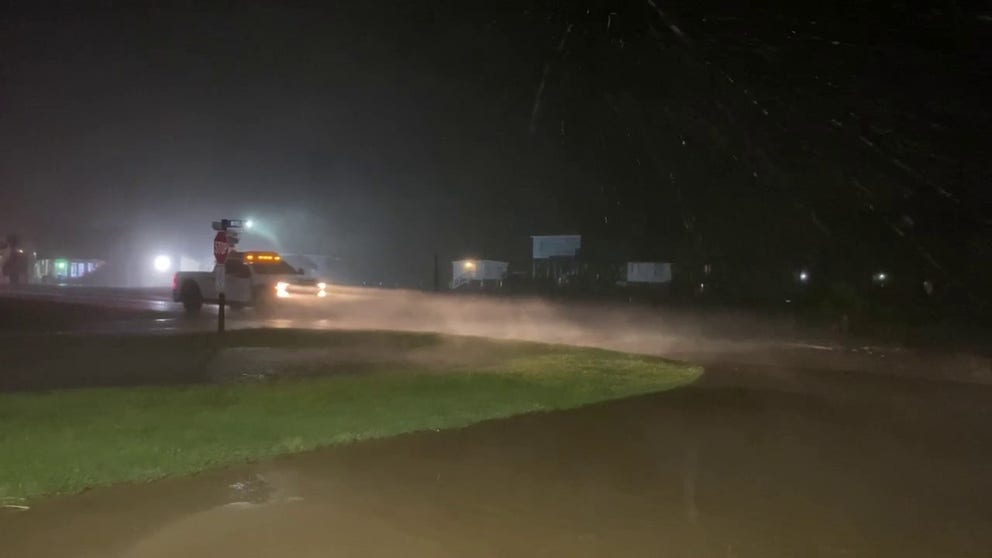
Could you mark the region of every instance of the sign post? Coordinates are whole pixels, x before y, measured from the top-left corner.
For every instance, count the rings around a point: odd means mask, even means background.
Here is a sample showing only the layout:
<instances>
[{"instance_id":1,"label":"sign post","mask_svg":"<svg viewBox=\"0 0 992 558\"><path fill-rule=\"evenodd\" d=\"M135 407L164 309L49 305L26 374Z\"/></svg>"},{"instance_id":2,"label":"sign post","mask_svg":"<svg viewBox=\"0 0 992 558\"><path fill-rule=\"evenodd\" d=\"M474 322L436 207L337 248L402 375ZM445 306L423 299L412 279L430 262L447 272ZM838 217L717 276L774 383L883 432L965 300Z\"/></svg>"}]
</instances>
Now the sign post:
<instances>
[{"instance_id":1,"label":"sign post","mask_svg":"<svg viewBox=\"0 0 992 558\"><path fill-rule=\"evenodd\" d=\"M225 263L230 253L239 240L238 230L244 225L241 219L223 219L212 223L212 227L217 233L214 238L214 254L216 263L215 270L215 282L217 290L219 307L218 316L218 332L223 334L225 327L225 305L226 301L225 288Z\"/></svg>"},{"instance_id":2,"label":"sign post","mask_svg":"<svg viewBox=\"0 0 992 558\"><path fill-rule=\"evenodd\" d=\"M225 263L230 250L230 246L226 230L219 230L215 236L214 241L214 254L216 263L215 270L215 282L218 295L218 333L223 333L225 329Z\"/></svg>"}]
</instances>

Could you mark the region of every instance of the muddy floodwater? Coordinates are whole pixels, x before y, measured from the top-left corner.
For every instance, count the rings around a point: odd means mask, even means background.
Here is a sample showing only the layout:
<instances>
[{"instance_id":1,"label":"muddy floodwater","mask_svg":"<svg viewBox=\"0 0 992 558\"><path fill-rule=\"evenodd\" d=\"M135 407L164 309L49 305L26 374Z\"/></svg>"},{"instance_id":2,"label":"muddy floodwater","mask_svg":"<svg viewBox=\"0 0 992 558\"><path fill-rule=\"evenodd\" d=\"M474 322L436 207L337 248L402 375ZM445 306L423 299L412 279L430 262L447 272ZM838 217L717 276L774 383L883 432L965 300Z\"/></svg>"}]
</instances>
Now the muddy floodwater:
<instances>
[{"instance_id":1,"label":"muddy floodwater","mask_svg":"<svg viewBox=\"0 0 992 558\"><path fill-rule=\"evenodd\" d=\"M698 385L681 390L567 412L524 416L446 432L428 432L341 447L138 486L118 486L34 503L30 510L0 512L0 555L41 557L468 556L523 556L850 557L854 556L987 557L992 546L992 432L989 413L992 391L985 387L888 378L714 366Z\"/></svg>"}]
</instances>

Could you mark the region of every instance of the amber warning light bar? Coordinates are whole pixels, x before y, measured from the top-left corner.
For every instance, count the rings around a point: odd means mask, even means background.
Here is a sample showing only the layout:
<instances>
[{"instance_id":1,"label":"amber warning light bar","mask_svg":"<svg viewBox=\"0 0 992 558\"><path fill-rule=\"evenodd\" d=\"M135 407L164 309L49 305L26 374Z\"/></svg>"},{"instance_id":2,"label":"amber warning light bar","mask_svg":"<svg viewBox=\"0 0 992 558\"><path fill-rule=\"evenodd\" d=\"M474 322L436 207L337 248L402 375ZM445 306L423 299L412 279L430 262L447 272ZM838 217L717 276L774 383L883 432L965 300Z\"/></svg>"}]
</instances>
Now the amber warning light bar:
<instances>
[{"instance_id":1,"label":"amber warning light bar","mask_svg":"<svg viewBox=\"0 0 992 558\"><path fill-rule=\"evenodd\" d=\"M244 260L249 263L256 262L263 262L265 263L281 261L282 257L278 254L269 252L265 253L253 252L249 252L244 255Z\"/></svg>"}]
</instances>

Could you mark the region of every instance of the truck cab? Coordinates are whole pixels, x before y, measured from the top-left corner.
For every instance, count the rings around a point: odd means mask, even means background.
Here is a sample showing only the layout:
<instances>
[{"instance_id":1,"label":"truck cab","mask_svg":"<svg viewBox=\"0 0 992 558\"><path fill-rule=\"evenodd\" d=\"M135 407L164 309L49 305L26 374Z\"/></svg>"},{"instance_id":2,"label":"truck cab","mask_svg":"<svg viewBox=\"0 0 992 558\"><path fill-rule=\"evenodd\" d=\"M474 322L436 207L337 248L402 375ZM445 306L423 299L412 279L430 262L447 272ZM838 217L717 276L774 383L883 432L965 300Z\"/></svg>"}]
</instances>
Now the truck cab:
<instances>
[{"instance_id":1,"label":"truck cab","mask_svg":"<svg viewBox=\"0 0 992 558\"><path fill-rule=\"evenodd\" d=\"M326 283L306 276L283 260L277 252L250 251L231 253L224 264L224 290L226 302L234 307L260 306L291 298L326 298ZM219 271L216 265L213 272L177 272L173 282L173 301L182 302L187 312L195 312L205 304L217 304L219 300L216 278Z\"/></svg>"}]
</instances>

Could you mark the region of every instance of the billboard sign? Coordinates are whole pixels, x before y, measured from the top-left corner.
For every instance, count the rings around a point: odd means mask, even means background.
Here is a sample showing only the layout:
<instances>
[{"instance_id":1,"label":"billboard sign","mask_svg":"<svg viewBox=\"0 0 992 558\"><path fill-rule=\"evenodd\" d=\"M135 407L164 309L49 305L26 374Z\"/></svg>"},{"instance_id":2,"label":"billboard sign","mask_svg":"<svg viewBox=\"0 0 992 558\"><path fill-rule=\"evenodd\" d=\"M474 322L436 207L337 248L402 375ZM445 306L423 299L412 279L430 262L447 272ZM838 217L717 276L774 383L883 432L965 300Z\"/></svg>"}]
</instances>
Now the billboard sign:
<instances>
[{"instance_id":1,"label":"billboard sign","mask_svg":"<svg viewBox=\"0 0 992 558\"><path fill-rule=\"evenodd\" d=\"M576 257L581 247L581 235L541 235L537 236L532 236L532 260L545 259L557 257Z\"/></svg>"}]
</instances>

